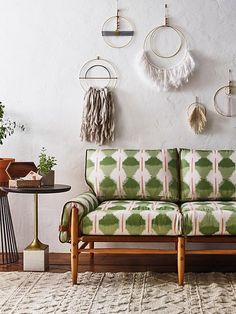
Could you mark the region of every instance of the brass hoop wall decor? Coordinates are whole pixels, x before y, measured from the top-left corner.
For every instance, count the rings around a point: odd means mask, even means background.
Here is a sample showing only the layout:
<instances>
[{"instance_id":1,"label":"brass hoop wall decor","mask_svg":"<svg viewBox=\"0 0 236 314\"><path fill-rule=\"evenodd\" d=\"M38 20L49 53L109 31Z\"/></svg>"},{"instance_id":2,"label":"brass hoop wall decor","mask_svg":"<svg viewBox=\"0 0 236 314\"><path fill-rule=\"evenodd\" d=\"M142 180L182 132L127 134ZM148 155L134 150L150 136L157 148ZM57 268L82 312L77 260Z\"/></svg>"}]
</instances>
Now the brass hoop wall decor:
<instances>
[{"instance_id":1,"label":"brass hoop wall decor","mask_svg":"<svg viewBox=\"0 0 236 314\"><path fill-rule=\"evenodd\" d=\"M109 18L105 21L102 27L102 36L107 45L108 45L113 48L123 48L129 45L134 35L134 32L132 24L128 19L123 17L119 15L120 10L118 8L118 0L117 1L117 8L116 15ZM128 40L124 43L116 44L111 43L108 39L110 37L115 37L117 38L122 37L126 37L127 39ZM113 30L106 30L106 28L113 20L114 22L115 29ZM121 24L127 24L129 29L130 30L121 30Z\"/></svg>"},{"instance_id":2,"label":"brass hoop wall decor","mask_svg":"<svg viewBox=\"0 0 236 314\"><path fill-rule=\"evenodd\" d=\"M150 48L153 53L157 56L163 58L171 58L177 55L180 51L183 45L183 42L186 41L184 34L176 27L169 25L169 23L167 15L167 4L165 4L165 20L164 24L155 28L146 36L145 41L146 41L149 36L150 38ZM180 38L180 42L179 46L176 50L176 51L169 55L163 55L158 51L155 49L154 48L153 42L154 40L154 36L162 29L163 29L166 28L173 30L179 37Z\"/></svg>"},{"instance_id":3,"label":"brass hoop wall decor","mask_svg":"<svg viewBox=\"0 0 236 314\"><path fill-rule=\"evenodd\" d=\"M187 41L182 31L178 28L174 26L170 26L168 21L167 12L167 6L165 3L165 21L163 25L156 27L149 31L144 40L143 47L143 51L140 57L140 65L143 71L142 77L146 76L146 77L155 87L159 91L167 91L172 88L178 88L184 83L188 82L189 77L193 72L195 67L195 63L188 49ZM161 54L154 46L154 39L156 34L163 28L168 28L172 30L179 36L180 42L178 46L174 52L167 55ZM157 64L153 57L160 58L165 59L169 59L174 57L179 54L183 49L183 58L181 55L181 60L177 62L173 61L175 64L169 67L167 66L161 66ZM160 64L160 59L158 61Z\"/></svg>"},{"instance_id":4,"label":"brass hoop wall decor","mask_svg":"<svg viewBox=\"0 0 236 314\"><path fill-rule=\"evenodd\" d=\"M233 89L235 89L236 88L233 84L231 76L232 74L232 72L229 68L229 78L228 85L223 86L218 89L215 94L213 99L214 103L214 107L217 113L223 116L228 117L235 117L236 115L236 111L234 114L233 111L233 106L232 99ZM219 105L217 102L217 97L223 89L227 98L227 103L228 105L227 112L223 112L219 107Z\"/></svg>"},{"instance_id":5,"label":"brass hoop wall decor","mask_svg":"<svg viewBox=\"0 0 236 314\"><path fill-rule=\"evenodd\" d=\"M108 87L106 88L112 89L116 87L118 77L117 76L115 68L108 60L104 59L103 59L98 56L96 59L93 59L86 62L82 67L80 71L79 77L80 83L83 89L86 91L91 87L94 86L94 81L98 80L100 81L101 80L108 81L103 87L103 88ZM106 75L95 75L89 76L89 72L93 69L95 69L96 68L100 68L106 72Z\"/></svg>"}]
</instances>

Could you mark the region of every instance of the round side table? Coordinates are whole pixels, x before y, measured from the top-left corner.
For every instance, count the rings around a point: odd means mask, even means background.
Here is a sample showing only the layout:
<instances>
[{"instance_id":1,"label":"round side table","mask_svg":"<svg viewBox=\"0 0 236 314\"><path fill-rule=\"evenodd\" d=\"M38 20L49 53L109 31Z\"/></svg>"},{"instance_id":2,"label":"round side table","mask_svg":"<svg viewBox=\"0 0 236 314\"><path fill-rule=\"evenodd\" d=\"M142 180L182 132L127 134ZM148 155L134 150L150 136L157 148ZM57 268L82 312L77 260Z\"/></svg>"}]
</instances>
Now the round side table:
<instances>
[{"instance_id":1,"label":"round side table","mask_svg":"<svg viewBox=\"0 0 236 314\"><path fill-rule=\"evenodd\" d=\"M17 193L30 194L34 194L34 238L30 244L25 248L24 253L24 271L45 271L48 267L48 257L49 249L48 245L41 242L38 237L38 194L52 194L66 192L72 188L68 185L56 184L53 186L44 186L36 188L17 188L1 187L1 190L7 193Z\"/></svg>"}]
</instances>

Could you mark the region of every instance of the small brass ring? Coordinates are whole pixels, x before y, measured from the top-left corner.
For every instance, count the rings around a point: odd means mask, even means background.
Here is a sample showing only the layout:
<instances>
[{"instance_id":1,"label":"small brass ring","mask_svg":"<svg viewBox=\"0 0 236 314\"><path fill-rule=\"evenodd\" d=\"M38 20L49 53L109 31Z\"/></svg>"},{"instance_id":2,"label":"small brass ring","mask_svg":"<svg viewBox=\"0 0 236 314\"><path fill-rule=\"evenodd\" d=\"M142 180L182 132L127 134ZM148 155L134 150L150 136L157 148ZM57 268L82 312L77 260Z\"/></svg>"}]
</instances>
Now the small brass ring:
<instances>
[{"instance_id":1,"label":"small brass ring","mask_svg":"<svg viewBox=\"0 0 236 314\"><path fill-rule=\"evenodd\" d=\"M86 81L89 80L89 77L87 77L87 74L90 69L94 67L101 67L106 69L109 75L109 81L106 86L102 87L105 88L109 88L113 89L116 87L117 83L117 77L116 72L117 72L113 64L109 61L105 59L99 58L95 58L97 59L92 59L84 63L84 64L81 69L79 74L80 84L82 88L86 91L91 87ZM110 69L112 69L115 75L115 77L111 77L111 73L107 67L101 64L97 64L93 65L90 67L87 66L93 62L97 61L99 60L101 62L106 62L110 67ZM82 74L84 71L85 75L83 77ZM89 68L86 70L85 70L87 67Z\"/></svg>"},{"instance_id":2,"label":"small brass ring","mask_svg":"<svg viewBox=\"0 0 236 314\"><path fill-rule=\"evenodd\" d=\"M235 88L235 86L225 85L227 86L220 87L216 92L213 99L214 103L214 107L217 113L223 116L228 117L235 117L236 115L236 113L231 115L226 114L221 111L218 107L216 100L216 98L220 91L227 88L229 89L230 87L231 89ZM225 94L228 96L231 94Z\"/></svg>"},{"instance_id":3,"label":"small brass ring","mask_svg":"<svg viewBox=\"0 0 236 314\"><path fill-rule=\"evenodd\" d=\"M133 38L133 36L128 36L130 37L129 41L125 44L120 46L117 46L113 45L106 40L104 35L103 37L102 35L103 39L107 45L113 48L123 48L129 45L131 41ZM131 29L132 32L133 30L133 26L131 22L126 18L122 17L124 16L119 16L119 19L124 20L130 25ZM113 16L109 18L103 23L102 30L103 31L104 31L104 27L110 20L118 18L116 17L118 16Z\"/></svg>"}]
</instances>

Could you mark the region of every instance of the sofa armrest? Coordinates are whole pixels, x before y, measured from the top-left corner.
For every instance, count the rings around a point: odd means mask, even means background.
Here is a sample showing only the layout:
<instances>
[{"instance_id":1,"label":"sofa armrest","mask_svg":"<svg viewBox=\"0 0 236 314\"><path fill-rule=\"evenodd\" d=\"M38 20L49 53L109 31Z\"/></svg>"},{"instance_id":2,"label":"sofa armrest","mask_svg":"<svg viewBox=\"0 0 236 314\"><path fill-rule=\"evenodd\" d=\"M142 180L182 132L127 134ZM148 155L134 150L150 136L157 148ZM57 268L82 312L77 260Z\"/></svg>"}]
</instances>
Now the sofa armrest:
<instances>
[{"instance_id":1,"label":"sofa armrest","mask_svg":"<svg viewBox=\"0 0 236 314\"><path fill-rule=\"evenodd\" d=\"M86 192L81 194L67 202L64 205L61 217L61 222L59 228L60 233L59 234L59 239L61 243L70 242L71 235L70 237L71 212L73 207L76 206L78 209L78 217L79 223L84 216L98 207L99 203L99 202L96 197L92 192Z\"/></svg>"}]
</instances>

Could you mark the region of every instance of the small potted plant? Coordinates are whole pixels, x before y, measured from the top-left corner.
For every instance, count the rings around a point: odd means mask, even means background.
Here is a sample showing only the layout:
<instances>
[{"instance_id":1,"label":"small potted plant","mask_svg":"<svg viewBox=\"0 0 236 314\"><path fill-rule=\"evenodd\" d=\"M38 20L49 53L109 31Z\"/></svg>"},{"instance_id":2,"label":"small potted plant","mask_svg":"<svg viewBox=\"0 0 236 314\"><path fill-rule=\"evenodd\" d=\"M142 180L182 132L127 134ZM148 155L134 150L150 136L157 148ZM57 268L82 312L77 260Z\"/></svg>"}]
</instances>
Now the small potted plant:
<instances>
[{"instance_id":1,"label":"small potted plant","mask_svg":"<svg viewBox=\"0 0 236 314\"><path fill-rule=\"evenodd\" d=\"M39 155L39 164L37 167L38 169L38 173L42 176L42 182L41 180L42 185L47 186L53 186L54 184L55 177L53 167L58 164L56 163L57 161L55 157L51 156L47 156L46 151L47 150L43 147Z\"/></svg>"},{"instance_id":2,"label":"small potted plant","mask_svg":"<svg viewBox=\"0 0 236 314\"><path fill-rule=\"evenodd\" d=\"M17 128L18 128L23 131L25 130L25 129L24 125L16 123L16 122L9 119L4 118L5 111L5 107L0 101L0 145L3 145L3 141L9 136L13 135L16 129ZM16 160L13 158L0 158L0 186L3 186L8 184L9 178L6 172L6 169L9 164Z\"/></svg>"}]
</instances>

